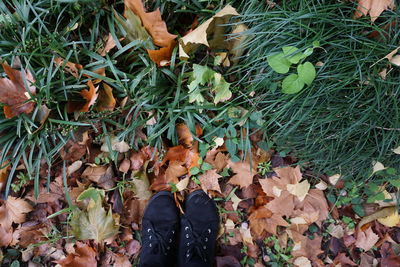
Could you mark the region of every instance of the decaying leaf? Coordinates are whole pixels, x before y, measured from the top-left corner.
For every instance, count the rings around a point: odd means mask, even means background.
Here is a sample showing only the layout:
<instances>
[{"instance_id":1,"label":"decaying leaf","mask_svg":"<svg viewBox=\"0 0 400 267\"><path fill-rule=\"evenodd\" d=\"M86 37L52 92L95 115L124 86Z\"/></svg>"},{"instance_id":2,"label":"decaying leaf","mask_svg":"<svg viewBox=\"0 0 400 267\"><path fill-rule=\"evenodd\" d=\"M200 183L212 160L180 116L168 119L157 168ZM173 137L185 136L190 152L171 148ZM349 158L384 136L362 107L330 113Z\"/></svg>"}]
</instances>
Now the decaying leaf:
<instances>
[{"instance_id":1,"label":"decaying leaf","mask_svg":"<svg viewBox=\"0 0 400 267\"><path fill-rule=\"evenodd\" d=\"M83 106L79 111L82 112L88 112L91 106L93 106L97 99L98 95L98 87L95 88L92 81L90 79L87 84L89 88L89 90L85 90L87 89L81 91L80 94L86 101L86 102Z\"/></svg>"},{"instance_id":2,"label":"decaying leaf","mask_svg":"<svg viewBox=\"0 0 400 267\"><path fill-rule=\"evenodd\" d=\"M92 239L100 243L109 238L112 237L118 233L119 225L119 218L112 215L111 208L107 213L102 206L102 198L98 197L96 200L90 199L86 210L81 210L77 208L73 213L72 218L70 223L72 232L77 239L81 240Z\"/></svg>"},{"instance_id":3,"label":"decaying leaf","mask_svg":"<svg viewBox=\"0 0 400 267\"><path fill-rule=\"evenodd\" d=\"M108 52L116 46L115 40L113 38L111 33L109 33L109 35L103 40L107 43L105 43L104 47L103 47L96 52L100 54L100 55L104 57Z\"/></svg>"},{"instance_id":4,"label":"decaying leaf","mask_svg":"<svg viewBox=\"0 0 400 267\"><path fill-rule=\"evenodd\" d=\"M69 255L65 258L57 261L55 262L57 263L63 267L97 267L96 252L94 249L86 244L79 242L77 242L73 253L67 254Z\"/></svg>"},{"instance_id":5,"label":"decaying leaf","mask_svg":"<svg viewBox=\"0 0 400 267\"><path fill-rule=\"evenodd\" d=\"M11 68L7 63L3 63L2 66L8 78L0 78L0 103L6 104L3 108L5 117L9 119L15 116L17 116L23 113L29 114L33 111L35 104L31 99L31 95L36 95L36 87L32 85L35 81L31 73L27 71L22 72Z\"/></svg>"},{"instance_id":6,"label":"decaying leaf","mask_svg":"<svg viewBox=\"0 0 400 267\"><path fill-rule=\"evenodd\" d=\"M127 19L125 20L121 17L115 12L115 17L122 26L124 29L126 33L126 35L125 39L130 42L137 40L145 41L150 39L150 37L148 33L144 27L143 27L140 19L133 11L129 9L125 9L124 16Z\"/></svg>"},{"instance_id":7,"label":"decaying leaf","mask_svg":"<svg viewBox=\"0 0 400 267\"><path fill-rule=\"evenodd\" d=\"M324 252L321 249L322 236L315 236L312 240L305 236L295 231L286 230L288 231L289 237L293 240L294 244L292 252L292 256L296 258L299 257L305 257L309 259L312 263L317 262L319 261L318 256Z\"/></svg>"},{"instance_id":8,"label":"decaying leaf","mask_svg":"<svg viewBox=\"0 0 400 267\"><path fill-rule=\"evenodd\" d=\"M60 67L62 67L65 71L69 73L76 78L80 77L79 76L79 72L83 69L83 66L80 64L74 63L69 61L65 62L65 60L59 57L58 57L54 59L54 62L55 66Z\"/></svg>"},{"instance_id":9,"label":"decaying leaf","mask_svg":"<svg viewBox=\"0 0 400 267\"><path fill-rule=\"evenodd\" d=\"M356 247L364 249L366 251L370 250L377 242L379 240L379 236L374 233L371 228L370 226L369 228L364 231L363 231L360 229L358 230L355 245L357 246Z\"/></svg>"},{"instance_id":10,"label":"decaying leaf","mask_svg":"<svg viewBox=\"0 0 400 267\"><path fill-rule=\"evenodd\" d=\"M302 182L294 184L288 184L287 187L287 191L293 195L294 195L301 201L303 201L307 194L310 188L310 185L308 181L306 180L302 181Z\"/></svg>"},{"instance_id":11,"label":"decaying leaf","mask_svg":"<svg viewBox=\"0 0 400 267\"><path fill-rule=\"evenodd\" d=\"M256 237L260 237L266 232L276 235L277 233L277 227L280 226L289 226L289 225L281 216L277 214L273 214L271 211L264 207L260 207L260 208L252 212L250 216L249 215L250 228L255 235Z\"/></svg>"},{"instance_id":12,"label":"decaying leaf","mask_svg":"<svg viewBox=\"0 0 400 267\"><path fill-rule=\"evenodd\" d=\"M115 107L116 103L116 99L115 99L112 91L114 90L111 87L105 83L103 83L103 88L99 93L97 102L95 106L95 110L100 111L113 111Z\"/></svg>"},{"instance_id":13,"label":"decaying leaf","mask_svg":"<svg viewBox=\"0 0 400 267\"><path fill-rule=\"evenodd\" d=\"M393 153L400 155L400 146L397 147L393 149L392 148Z\"/></svg>"},{"instance_id":14,"label":"decaying leaf","mask_svg":"<svg viewBox=\"0 0 400 267\"><path fill-rule=\"evenodd\" d=\"M212 170L208 170L203 174L199 177L199 181L200 179L202 189L207 193L208 193L208 190L213 190L218 192L221 193L220 184L219 186L218 178L219 178L223 177L217 173L217 170L213 169Z\"/></svg>"},{"instance_id":15,"label":"decaying leaf","mask_svg":"<svg viewBox=\"0 0 400 267\"><path fill-rule=\"evenodd\" d=\"M136 197L140 200L149 200L152 194L150 190L149 189L150 184L145 170L143 171L136 171L132 172L132 178L131 180L135 188L134 189L135 197Z\"/></svg>"},{"instance_id":16,"label":"decaying leaf","mask_svg":"<svg viewBox=\"0 0 400 267\"><path fill-rule=\"evenodd\" d=\"M238 185L242 188L244 188L252 184L253 182L253 178L256 173L256 171L253 165L251 168L250 163L246 162L233 162L229 160L228 165L232 170L235 173L228 182L229 183L234 185Z\"/></svg>"},{"instance_id":17,"label":"decaying leaf","mask_svg":"<svg viewBox=\"0 0 400 267\"><path fill-rule=\"evenodd\" d=\"M11 227L13 222L16 223L21 223L25 222L26 214L33 210L31 205L23 199L10 196L8 198L3 204L0 208L0 224L6 229L10 229Z\"/></svg>"},{"instance_id":18,"label":"decaying leaf","mask_svg":"<svg viewBox=\"0 0 400 267\"><path fill-rule=\"evenodd\" d=\"M398 214L397 208L398 207L395 206L391 207L387 207L380 210L372 214L362 218L362 220L358 223L357 228L359 229L364 225L375 220L377 220L383 224L389 227L395 226L396 225L400 222L400 218Z\"/></svg>"},{"instance_id":19,"label":"decaying leaf","mask_svg":"<svg viewBox=\"0 0 400 267\"><path fill-rule=\"evenodd\" d=\"M112 150L117 152L122 153L128 152L130 148L129 144L122 140L121 142L119 139L119 138L113 135L110 138L110 145ZM101 151L106 152L110 152L109 149L109 145L108 145L106 140L103 140L103 143L101 147Z\"/></svg>"},{"instance_id":20,"label":"decaying leaf","mask_svg":"<svg viewBox=\"0 0 400 267\"><path fill-rule=\"evenodd\" d=\"M97 183L98 186L103 188L106 189L111 189L114 185L115 183L113 179L114 178L114 174L111 166L105 166L89 165L84 171L81 176L82 178L86 178L93 182Z\"/></svg>"},{"instance_id":21,"label":"decaying leaf","mask_svg":"<svg viewBox=\"0 0 400 267\"><path fill-rule=\"evenodd\" d=\"M154 44L160 47L168 47L173 41L177 36L169 33L167 29L166 23L162 20L160 10L158 9L152 12L146 12L143 4L141 0L124 0L126 8L131 10L135 14L139 17L143 25L148 32L151 36Z\"/></svg>"},{"instance_id":22,"label":"decaying leaf","mask_svg":"<svg viewBox=\"0 0 400 267\"><path fill-rule=\"evenodd\" d=\"M395 7L395 1L393 0L358 0L358 5L357 9L354 14L354 18L359 18L363 16L365 16L369 14L371 18L372 23L373 22L380 16L382 12L388 9L394 9Z\"/></svg>"},{"instance_id":23,"label":"decaying leaf","mask_svg":"<svg viewBox=\"0 0 400 267\"><path fill-rule=\"evenodd\" d=\"M225 32L225 26L222 24L226 24L232 16L236 16L239 15L235 9L231 6L227 4L222 10L217 13L211 18L206 21L195 29L180 39L179 40L179 57L182 59L189 59L189 54L196 50L200 45L204 45L209 47L216 48L220 46L226 47L224 34Z\"/></svg>"}]
</instances>

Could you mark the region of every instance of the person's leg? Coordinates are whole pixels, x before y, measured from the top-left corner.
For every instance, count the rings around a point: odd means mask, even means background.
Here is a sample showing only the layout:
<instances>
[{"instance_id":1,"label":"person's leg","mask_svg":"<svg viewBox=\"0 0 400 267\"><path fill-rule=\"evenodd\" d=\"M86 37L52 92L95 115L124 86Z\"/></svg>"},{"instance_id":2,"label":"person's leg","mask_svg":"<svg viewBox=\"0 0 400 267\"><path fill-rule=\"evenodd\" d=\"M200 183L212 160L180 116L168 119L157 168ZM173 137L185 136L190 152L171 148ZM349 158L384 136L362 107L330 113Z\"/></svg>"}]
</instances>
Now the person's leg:
<instances>
[{"instance_id":1,"label":"person's leg","mask_svg":"<svg viewBox=\"0 0 400 267\"><path fill-rule=\"evenodd\" d=\"M185 213L182 217L181 222L181 227L179 247L179 255L178 266L183 267L209 267L213 266L216 246L216 239L218 235L219 225L219 215L214 201L202 190L191 192L185 202Z\"/></svg>"},{"instance_id":2,"label":"person's leg","mask_svg":"<svg viewBox=\"0 0 400 267\"><path fill-rule=\"evenodd\" d=\"M141 239L142 237L142 248L140 254L140 267L169 267L174 266L177 259L177 254L176 250L178 243L179 217L179 213L171 193L166 191L162 191L154 195L150 201L144 213L142 224Z\"/></svg>"}]
</instances>

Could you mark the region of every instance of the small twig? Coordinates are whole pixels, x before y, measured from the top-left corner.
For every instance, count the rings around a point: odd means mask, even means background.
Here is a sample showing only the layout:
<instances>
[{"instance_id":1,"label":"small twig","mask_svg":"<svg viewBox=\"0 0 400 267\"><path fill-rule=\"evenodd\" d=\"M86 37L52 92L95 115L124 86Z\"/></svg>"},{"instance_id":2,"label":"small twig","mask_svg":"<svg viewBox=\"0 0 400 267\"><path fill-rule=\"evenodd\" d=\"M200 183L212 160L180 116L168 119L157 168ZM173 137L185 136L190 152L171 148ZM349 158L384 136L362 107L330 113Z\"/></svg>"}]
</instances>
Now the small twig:
<instances>
[{"instance_id":1,"label":"small twig","mask_svg":"<svg viewBox=\"0 0 400 267\"><path fill-rule=\"evenodd\" d=\"M373 126L369 124L365 123L361 123L364 125L370 126L377 129L391 131L400 131L400 128L390 128L377 126Z\"/></svg>"}]
</instances>

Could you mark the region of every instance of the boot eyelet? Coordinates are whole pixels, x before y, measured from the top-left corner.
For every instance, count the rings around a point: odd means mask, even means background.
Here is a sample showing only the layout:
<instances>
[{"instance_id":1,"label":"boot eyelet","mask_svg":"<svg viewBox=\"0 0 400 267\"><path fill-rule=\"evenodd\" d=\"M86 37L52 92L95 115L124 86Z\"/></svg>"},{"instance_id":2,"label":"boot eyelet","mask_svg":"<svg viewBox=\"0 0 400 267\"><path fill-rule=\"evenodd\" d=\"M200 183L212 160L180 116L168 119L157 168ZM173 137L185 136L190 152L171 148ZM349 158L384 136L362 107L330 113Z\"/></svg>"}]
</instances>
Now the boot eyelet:
<instances>
[{"instance_id":1,"label":"boot eyelet","mask_svg":"<svg viewBox=\"0 0 400 267\"><path fill-rule=\"evenodd\" d=\"M151 236L150 234L149 239L152 239L152 235Z\"/></svg>"},{"instance_id":2,"label":"boot eyelet","mask_svg":"<svg viewBox=\"0 0 400 267\"><path fill-rule=\"evenodd\" d=\"M189 238L189 234L186 234L186 238L188 239Z\"/></svg>"},{"instance_id":3,"label":"boot eyelet","mask_svg":"<svg viewBox=\"0 0 400 267\"><path fill-rule=\"evenodd\" d=\"M186 257L189 258L190 254L188 254L190 253L186 254Z\"/></svg>"},{"instance_id":4,"label":"boot eyelet","mask_svg":"<svg viewBox=\"0 0 400 267\"><path fill-rule=\"evenodd\" d=\"M205 251L207 247L205 246L203 246L203 248Z\"/></svg>"},{"instance_id":5,"label":"boot eyelet","mask_svg":"<svg viewBox=\"0 0 400 267\"><path fill-rule=\"evenodd\" d=\"M187 246L190 246L190 243L188 241Z\"/></svg>"},{"instance_id":6,"label":"boot eyelet","mask_svg":"<svg viewBox=\"0 0 400 267\"><path fill-rule=\"evenodd\" d=\"M211 229L208 229L208 233L210 234L211 233Z\"/></svg>"},{"instance_id":7,"label":"boot eyelet","mask_svg":"<svg viewBox=\"0 0 400 267\"><path fill-rule=\"evenodd\" d=\"M148 230L147 228L147 232L150 232L151 231L150 227Z\"/></svg>"},{"instance_id":8,"label":"boot eyelet","mask_svg":"<svg viewBox=\"0 0 400 267\"><path fill-rule=\"evenodd\" d=\"M152 246L151 242L149 245L150 249Z\"/></svg>"},{"instance_id":9,"label":"boot eyelet","mask_svg":"<svg viewBox=\"0 0 400 267\"><path fill-rule=\"evenodd\" d=\"M208 242L208 238L206 236L205 241L206 242Z\"/></svg>"},{"instance_id":10,"label":"boot eyelet","mask_svg":"<svg viewBox=\"0 0 400 267\"><path fill-rule=\"evenodd\" d=\"M170 250L170 247L168 245L167 250Z\"/></svg>"},{"instance_id":11,"label":"boot eyelet","mask_svg":"<svg viewBox=\"0 0 400 267\"><path fill-rule=\"evenodd\" d=\"M169 239L169 243L172 243L172 239Z\"/></svg>"},{"instance_id":12,"label":"boot eyelet","mask_svg":"<svg viewBox=\"0 0 400 267\"><path fill-rule=\"evenodd\" d=\"M175 232L176 231L172 230L172 234L175 234Z\"/></svg>"},{"instance_id":13,"label":"boot eyelet","mask_svg":"<svg viewBox=\"0 0 400 267\"><path fill-rule=\"evenodd\" d=\"M185 231L188 231L189 229L189 227L187 225L185 228Z\"/></svg>"}]
</instances>

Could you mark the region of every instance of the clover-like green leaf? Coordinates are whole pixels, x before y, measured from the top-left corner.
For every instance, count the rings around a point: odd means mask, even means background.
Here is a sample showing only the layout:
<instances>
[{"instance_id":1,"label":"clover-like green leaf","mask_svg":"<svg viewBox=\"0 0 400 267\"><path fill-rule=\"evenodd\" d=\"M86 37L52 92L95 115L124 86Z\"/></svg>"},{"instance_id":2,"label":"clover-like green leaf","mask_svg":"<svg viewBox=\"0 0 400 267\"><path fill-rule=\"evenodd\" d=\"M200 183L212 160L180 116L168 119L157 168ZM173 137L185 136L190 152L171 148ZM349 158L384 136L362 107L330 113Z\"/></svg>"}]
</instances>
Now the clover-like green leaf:
<instances>
[{"instance_id":1,"label":"clover-like green leaf","mask_svg":"<svg viewBox=\"0 0 400 267\"><path fill-rule=\"evenodd\" d=\"M298 64L299 63L301 59L303 59L308 56L301 52L297 52L299 49L293 46L286 46L282 48L282 49L285 56L289 61L290 62L294 64Z\"/></svg>"},{"instance_id":2,"label":"clover-like green leaf","mask_svg":"<svg viewBox=\"0 0 400 267\"><path fill-rule=\"evenodd\" d=\"M305 84L304 83L299 77L297 74L291 74L284 79L282 83L282 92L286 94L294 94L300 92L303 88Z\"/></svg>"},{"instance_id":3,"label":"clover-like green leaf","mask_svg":"<svg viewBox=\"0 0 400 267\"><path fill-rule=\"evenodd\" d=\"M312 83L316 76L316 72L315 68L312 63L308 62L303 63L305 64L301 64L297 66L298 75L300 80L302 80L305 84L310 85Z\"/></svg>"},{"instance_id":4,"label":"clover-like green leaf","mask_svg":"<svg viewBox=\"0 0 400 267\"><path fill-rule=\"evenodd\" d=\"M291 62L287 59L283 53L279 53L267 57L267 59L268 63L273 70L278 73L283 74L287 73L288 72L291 65Z\"/></svg>"}]
</instances>

